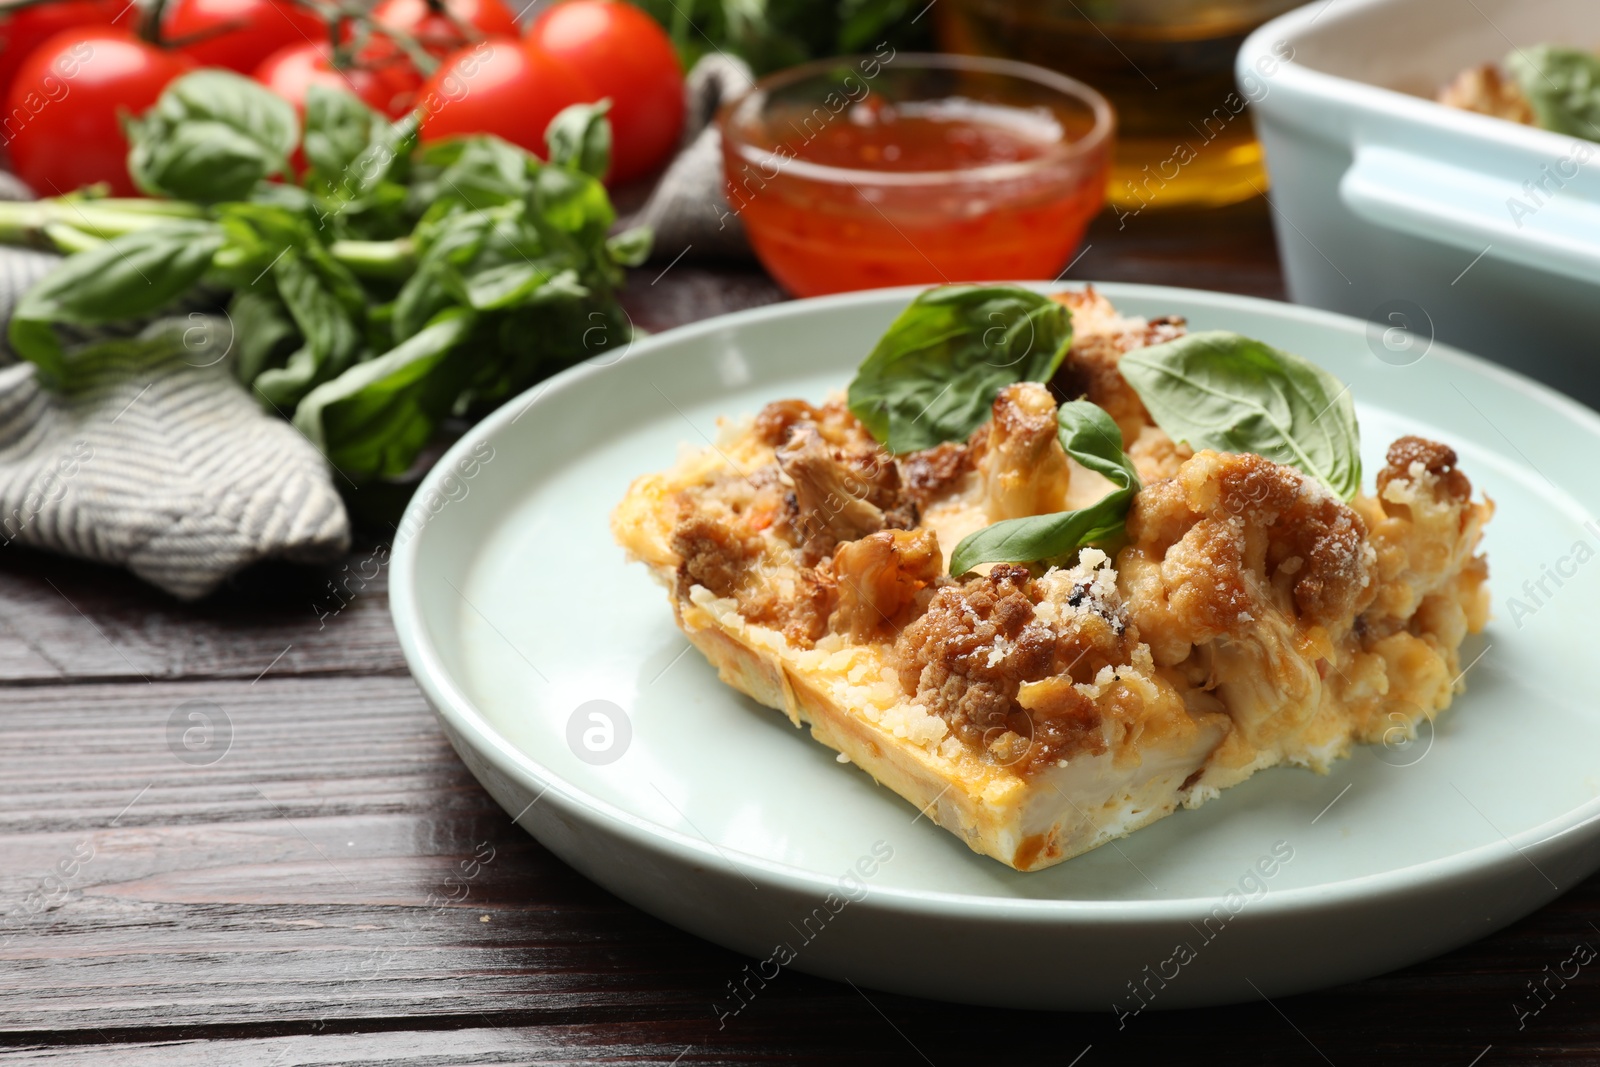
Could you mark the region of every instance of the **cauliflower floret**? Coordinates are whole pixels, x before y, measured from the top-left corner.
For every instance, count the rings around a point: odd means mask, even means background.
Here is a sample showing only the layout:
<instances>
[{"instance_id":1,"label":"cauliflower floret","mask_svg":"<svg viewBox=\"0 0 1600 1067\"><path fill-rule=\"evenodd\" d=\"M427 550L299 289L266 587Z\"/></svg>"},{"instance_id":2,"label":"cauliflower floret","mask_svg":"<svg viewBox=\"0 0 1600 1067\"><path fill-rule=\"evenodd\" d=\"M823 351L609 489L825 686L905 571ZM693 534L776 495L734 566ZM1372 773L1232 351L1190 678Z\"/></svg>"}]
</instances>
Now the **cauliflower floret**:
<instances>
[{"instance_id":1,"label":"cauliflower floret","mask_svg":"<svg viewBox=\"0 0 1600 1067\"><path fill-rule=\"evenodd\" d=\"M1003 388L993 403L993 419L980 469L987 485L986 509L991 522L1064 510L1071 475L1066 455L1059 442L1055 402L1045 385L1026 381Z\"/></svg>"}]
</instances>

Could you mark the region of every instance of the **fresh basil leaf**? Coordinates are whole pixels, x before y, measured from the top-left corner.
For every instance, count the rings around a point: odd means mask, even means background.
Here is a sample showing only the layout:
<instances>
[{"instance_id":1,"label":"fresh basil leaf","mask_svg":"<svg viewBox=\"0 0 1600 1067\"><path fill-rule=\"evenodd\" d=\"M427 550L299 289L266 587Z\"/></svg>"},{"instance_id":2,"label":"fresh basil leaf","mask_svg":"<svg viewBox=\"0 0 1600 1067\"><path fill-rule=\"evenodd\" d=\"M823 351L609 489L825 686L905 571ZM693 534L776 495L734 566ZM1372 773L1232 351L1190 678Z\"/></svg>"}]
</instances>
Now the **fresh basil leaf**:
<instances>
[{"instance_id":1,"label":"fresh basil leaf","mask_svg":"<svg viewBox=\"0 0 1600 1067\"><path fill-rule=\"evenodd\" d=\"M314 386L340 374L355 361L363 340L357 319L360 310L341 289L354 281L336 277L319 246L286 249L271 267L280 298L304 340L301 348L290 355L284 367L263 371L253 383L256 395L273 406L287 411Z\"/></svg>"},{"instance_id":2,"label":"fresh basil leaf","mask_svg":"<svg viewBox=\"0 0 1600 1067\"><path fill-rule=\"evenodd\" d=\"M387 121L349 92L314 84L307 89L305 131L303 141L303 151L316 179L331 186L337 184L354 162L369 147L374 129L387 126Z\"/></svg>"},{"instance_id":3,"label":"fresh basil leaf","mask_svg":"<svg viewBox=\"0 0 1600 1067\"><path fill-rule=\"evenodd\" d=\"M1513 51L1504 62L1532 107L1538 127L1563 134L1600 142L1600 56L1581 49L1542 45Z\"/></svg>"},{"instance_id":4,"label":"fresh basil leaf","mask_svg":"<svg viewBox=\"0 0 1600 1067\"><path fill-rule=\"evenodd\" d=\"M525 303L531 306L545 305L584 301L596 295L593 290L584 285L578 272L572 269L566 269L553 274L545 283L532 291L526 299Z\"/></svg>"},{"instance_id":5,"label":"fresh basil leaf","mask_svg":"<svg viewBox=\"0 0 1600 1067\"><path fill-rule=\"evenodd\" d=\"M172 303L200 281L222 243L222 232L208 222L177 220L126 234L71 256L25 293L12 313L8 329L9 344L18 355L37 364L46 384L65 385L69 378L69 360L51 324L93 326L149 316Z\"/></svg>"},{"instance_id":6,"label":"fresh basil leaf","mask_svg":"<svg viewBox=\"0 0 1600 1067\"><path fill-rule=\"evenodd\" d=\"M336 190L339 200L337 208L351 233L375 239L390 239L411 232L420 213L412 211L409 201L410 159L418 140L419 115L412 113L393 123L374 125L368 144L347 167Z\"/></svg>"},{"instance_id":7,"label":"fresh basil leaf","mask_svg":"<svg viewBox=\"0 0 1600 1067\"><path fill-rule=\"evenodd\" d=\"M435 219L461 208L477 210L524 199L532 188L533 172L540 167L537 158L493 135L476 135L449 139L424 146L418 154L418 178L411 190L411 197L423 219Z\"/></svg>"},{"instance_id":8,"label":"fresh basil leaf","mask_svg":"<svg viewBox=\"0 0 1600 1067\"><path fill-rule=\"evenodd\" d=\"M155 115L174 121L214 120L250 134L261 145L277 155L286 157L299 141L300 126L292 105L255 80L227 70L203 69L182 76L168 85L155 105Z\"/></svg>"},{"instance_id":9,"label":"fresh basil leaf","mask_svg":"<svg viewBox=\"0 0 1600 1067\"><path fill-rule=\"evenodd\" d=\"M368 302L366 293L350 270L335 259L306 214L296 212L291 205L248 202L223 205L216 209L219 221L227 237L226 244L216 257L217 267L227 273L235 289L256 288L266 273L287 250L295 250L317 273L351 315L360 315Z\"/></svg>"},{"instance_id":10,"label":"fresh basil leaf","mask_svg":"<svg viewBox=\"0 0 1600 1067\"><path fill-rule=\"evenodd\" d=\"M518 200L481 211L458 211L417 229L422 248L416 270L401 289L394 306L393 331L396 341L410 337L446 307L461 304L482 311L502 310L540 299L543 289L585 265L581 254L571 249L549 252L540 229L530 224L524 204Z\"/></svg>"},{"instance_id":11,"label":"fresh basil leaf","mask_svg":"<svg viewBox=\"0 0 1600 1067\"><path fill-rule=\"evenodd\" d=\"M897 454L933 447L945 441L964 439L989 418L991 405L1002 387L1021 381L1048 381L1063 360L1071 341L1071 316L1065 306L1037 293L1014 287L957 285L934 288L919 295L894 322L861 365L848 390L849 407L872 435Z\"/></svg>"},{"instance_id":12,"label":"fresh basil leaf","mask_svg":"<svg viewBox=\"0 0 1600 1067\"><path fill-rule=\"evenodd\" d=\"M185 345L186 320L163 319L155 322L133 337L121 337L92 341L73 351L74 378L92 388L93 384L149 372L152 367L165 363L181 361L194 365L195 350Z\"/></svg>"},{"instance_id":13,"label":"fresh basil leaf","mask_svg":"<svg viewBox=\"0 0 1600 1067\"><path fill-rule=\"evenodd\" d=\"M411 233L423 208L412 203L408 186L411 175L410 156L416 142L418 119L415 113L392 124L348 93L315 86L308 109L305 151L311 164L303 180L312 199L317 231L329 234L332 239L392 240Z\"/></svg>"},{"instance_id":14,"label":"fresh basil leaf","mask_svg":"<svg viewBox=\"0 0 1600 1067\"><path fill-rule=\"evenodd\" d=\"M236 341L234 353L234 374L248 389L265 369L282 364L282 360L299 336L296 326L282 302L276 295L261 291L241 290L234 295L226 309Z\"/></svg>"},{"instance_id":15,"label":"fresh basil leaf","mask_svg":"<svg viewBox=\"0 0 1600 1067\"><path fill-rule=\"evenodd\" d=\"M286 182L261 182L252 188L246 202L264 207L286 211L296 215L309 215L317 210L316 199L309 190ZM233 205L220 205L225 209Z\"/></svg>"},{"instance_id":16,"label":"fresh basil leaf","mask_svg":"<svg viewBox=\"0 0 1600 1067\"><path fill-rule=\"evenodd\" d=\"M612 261L620 266L635 267L642 265L649 257L653 243L653 232L649 227L636 226L606 239L606 250Z\"/></svg>"},{"instance_id":17,"label":"fresh basil leaf","mask_svg":"<svg viewBox=\"0 0 1600 1067\"><path fill-rule=\"evenodd\" d=\"M569 106L557 114L544 133L551 165L585 173L597 179L603 179L610 164L612 144L612 129L607 115L612 103L607 99L595 104L578 104Z\"/></svg>"},{"instance_id":18,"label":"fresh basil leaf","mask_svg":"<svg viewBox=\"0 0 1600 1067\"><path fill-rule=\"evenodd\" d=\"M393 123L346 91L313 85L308 92L304 151L310 167L305 183L331 202L330 209L339 211L362 210L370 206L364 203L387 184L401 203L405 198L404 179L410 153L415 146L419 120L415 113Z\"/></svg>"},{"instance_id":19,"label":"fresh basil leaf","mask_svg":"<svg viewBox=\"0 0 1600 1067\"><path fill-rule=\"evenodd\" d=\"M563 232L585 250L602 246L606 234L615 221L615 213L602 182L586 173L545 166L536 174L531 205L533 219Z\"/></svg>"},{"instance_id":20,"label":"fresh basil leaf","mask_svg":"<svg viewBox=\"0 0 1600 1067\"><path fill-rule=\"evenodd\" d=\"M208 203L244 199L263 178L282 169L282 162L250 137L219 121L184 121L156 138L141 139L130 158L131 173L140 188L148 193Z\"/></svg>"},{"instance_id":21,"label":"fresh basil leaf","mask_svg":"<svg viewBox=\"0 0 1600 1067\"><path fill-rule=\"evenodd\" d=\"M505 263L482 270L464 278L462 284L465 301L474 309L480 311L501 310L534 301L540 292L553 283L563 286L576 285L577 277L574 271L562 269L563 258L547 257L539 262L524 261ZM579 295L588 295L579 285Z\"/></svg>"},{"instance_id":22,"label":"fresh basil leaf","mask_svg":"<svg viewBox=\"0 0 1600 1067\"><path fill-rule=\"evenodd\" d=\"M285 249L305 246L317 240L300 208L310 206L309 200L298 195L265 200L224 204L216 209L218 221L227 240L214 259L219 272L234 289L248 289L258 286Z\"/></svg>"},{"instance_id":23,"label":"fresh basil leaf","mask_svg":"<svg viewBox=\"0 0 1600 1067\"><path fill-rule=\"evenodd\" d=\"M418 236L423 244L415 271L402 287L395 301L392 325L394 339L399 343L416 334L442 310L457 303L459 270L479 254L497 222L505 218L486 211L458 211L434 223L419 227Z\"/></svg>"},{"instance_id":24,"label":"fresh basil leaf","mask_svg":"<svg viewBox=\"0 0 1600 1067\"><path fill-rule=\"evenodd\" d=\"M425 260L403 286L394 303L391 319L391 336L396 343L402 342L421 331L437 313L457 303L450 284L448 264Z\"/></svg>"},{"instance_id":25,"label":"fresh basil leaf","mask_svg":"<svg viewBox=\"0 0 1600 1067\"><path fill-rule=\"evenodd\" d=\"M975 532L961 541L952 552L950 574L959 576L986 562L1029 563L1064 559L1084 546L1120 535L1130 503L1142 485L1132 462L1123 450L1121 433L1113 419L1100 407L1086 400L1063 403L1058 410L1058 436L1067 454L1086 468L1107 478L1117 487L1092 506L1076 510L1000 521Z\"/></svg>"},{"instance_id":26,"label":"fresh basil leaf","mask_svg":"<svg viewBox=\"0 0 1600 1067\"><path fill-rule=\"evenodd\" d=\"M436 374L445 358L469 334L475 321L471 312L452 308L412 337L378 358L353 366L338 377L315 388L301 401L294 415L294 425L322 450L331 463L357 480L404 474L433 434L439 420L447 414L460 388L458 383L437 380Z\"/></svg>"},{"instance_id":27,"label":"fresh basil leaf","mask_svg":"<svg viewBox=\"0 0 1600 1067\"><path fill-rule=\"evenodd\" d=\"M262 178L287 171L287 158L299 139L299 126L292 106L259 83L229 71L206 69L187 74L172 82L145 116L127 123L130 142L129 171L136 184L149 193L209 203L243 199Z\"/></svg>"},{"instance_id":28,"label":"fresh basil leaf","mask_svg":"<svg viewBox=\"0 0 1600 1067\"><path fill-rule=\"evenodd\" d=\"M1235 333L1210 331L1190 334L1167 343L1130 350L1119 362L1121 373L1139 395L1155 422L1171 437L1194 448L1255 454L1295 467L1322 482L1346 501L1360 489L1359 430L1350 391L1333 376L1301 357Z\"/></svg>"},{"instance_id":29,"label":"fresh basil leaf","mask_svg":"<svg viewBox=\"0 0 1600 1067\"><path fill-rule=\"evenodd\" d=\"M358 177L354 192L361 197L371 195L381 183L399 183L405 179L411 156L418 142L420 119L418 112L413 112L383 127L374 127L368 146L356 157L351 168Z\"/></svg>"},{"instance_id":30,"label":"fresh basil leaf","mask_svg":"<svg viewBox=\"0 0 1600 1067\"><path fill-rule=\"evenodd\" d=\"M615 299L582 286L575 270L567 270L553 277L521 305L483 320L478 334L499 358L474 364L456 413L469 416L483 413L549 375L590 358L605 355L632 338L631 324Z\"/></svg>"}]
</instances>

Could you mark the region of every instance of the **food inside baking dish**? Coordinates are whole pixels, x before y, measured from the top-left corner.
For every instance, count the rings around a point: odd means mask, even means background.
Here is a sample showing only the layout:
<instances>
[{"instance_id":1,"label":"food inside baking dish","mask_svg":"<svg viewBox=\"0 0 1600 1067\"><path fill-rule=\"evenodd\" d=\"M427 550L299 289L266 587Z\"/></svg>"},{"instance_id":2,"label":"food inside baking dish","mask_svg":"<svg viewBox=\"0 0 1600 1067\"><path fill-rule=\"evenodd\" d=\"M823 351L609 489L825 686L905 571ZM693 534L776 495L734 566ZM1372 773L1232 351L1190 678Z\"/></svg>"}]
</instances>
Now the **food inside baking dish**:
<instances>
[{"instance_id":1,"label":"food inside baking dish","mask_svg":"<svg viewBox=\"0 0 1600 1067\"><path fill-rule=\"evenodd\" d=\"M1490 63L1464 70L1436 95L1439 103L1594 141L1600 141L1600 55L1587 50L1553 45L1544 45L1514 50L1499 63Z\"/></svg>"},{"instance_id":2,"label":"food inside baking dish","mask_svg":"<svg viewBox=\"0 0 1600 1067\"><path fill-rule=\"evenodd\" d=\"M1487 620L1486 562L1476 549L1493 505L1475 497L1449 446L1413 436L1394 441L1370 491L1362 491L1354 408L1347 389L1308 361L1232 333L1188 333L1183 320L1123 318L1093 289L1045 297L1020 288L947 286L919 296L864 362L846 397L775 400L753 416L724 423L717 444L635 481L612 517L615 537L667 587L678 625L732 686L784 714L981 853L1024 871L1050 866L1211 797L1262 769L1286 762L1322 770L1357 744L1394 740L1445 709L1461 685L1460 645Z\"/></svg>"}]
</instances>

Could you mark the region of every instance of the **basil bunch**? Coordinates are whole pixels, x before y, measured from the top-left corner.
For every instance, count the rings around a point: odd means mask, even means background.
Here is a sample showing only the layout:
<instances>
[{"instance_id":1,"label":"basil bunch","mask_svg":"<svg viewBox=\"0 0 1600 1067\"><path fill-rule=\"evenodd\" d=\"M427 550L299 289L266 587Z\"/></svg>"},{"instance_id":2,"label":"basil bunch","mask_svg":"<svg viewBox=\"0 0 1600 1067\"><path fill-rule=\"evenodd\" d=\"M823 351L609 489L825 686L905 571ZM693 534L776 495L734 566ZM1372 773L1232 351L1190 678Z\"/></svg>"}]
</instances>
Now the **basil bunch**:
<instances>
[{"instance_id":1,"label":"basil bunch","mask_svg":"<svg viewBox=\"0 0 1600 1067\"><path fill-rule=\"evenodd\" d=\"M960 576L982 563L1049 561L1068 558L1086 545L1113 539L1122 533L1126 512L1142 484L1130 459L1123 450L1122 436L1114 420L1099 406L1083 400L1063 403L1058 409L1058 437L1067 455L1087 468L1109 479L1117 487L1090 507L1070 511L1002 520L965 537L952 552L950 574Z\"/></svg>"},{"instance_id":2,"label":"basil bunch","mask_svg":"<svg viewBox=\"0 0 1600 1067\"><path fill-rule=\"evenodd\" d=\"M1513 51L1505 60L1506 67L1529 102L1539 127L1559 133L1600 142L1600 56L1581 49L1546 45Z\"/></svg>"},{"instance_id":3,"label":"basil bunch","mask_svg":"<svg viewBox=\"0 0 1600 1067\"><path fill-rule=\"evenodd\" d=\"M314 86L309 93L303 138L293 110L261 85L227 72L204 70L177 79L144 117L130 122L130 171L145 190L182 200L112 202L80 197L0 207L0 233L20 229L3 211L35 221L59 249L76 251L20 300L8 328L13 350L37 364L47 383L71 388L76 361L55 327L107 325L158 313L185 297L225 298L234 330L232 369L263 403L288 418L346 475L356 481L403 475L446 417L478 415L551 373L630 340L631 328L615 297L625 267L641 262L650 249L648 230L607 237L616 216L600 179L609 162L611 132L602 107L569 107L547 130L549 164L493 136L474 136L417 147L415 115L393 124L349 94ZM299 185L275 180L298 144L309 167Z\"/></svg>"},{"instance_id":4,"label":"basil bunch","mask_svg":"<svg viewBox=\"0 0 1600 1067\"><path fill-rule=\"evenodd\" d=\"M948 286L923 292L901 315L863 363L849 389L850 407L875 438L896 454L965 438L987 419L999 388L1020 380L1047 381L1056 371L1071 341L1070 317L1062 306L1028 290L1006 287ZM1118 365L1156 422L1174 441L1225 452L1254 453L1300 469L1348 501L1360 488L1359 430L1349 389L1306 359L1234 333L1210 330L1128 352ZM1050 562L1068 559L1084 546L1120 538L1128 508L1141 486L1114 420L1102 409L1088 401L1069 401L1058 408L1058 436L1068 456L1111 481L1116 488L1088 508L997 522L964 538L951 555L951 575L960 575L985 562ZM1045 340L1042 347L1021 344L1025 324L1030 338Z\"/></svg>"}]
</instances>

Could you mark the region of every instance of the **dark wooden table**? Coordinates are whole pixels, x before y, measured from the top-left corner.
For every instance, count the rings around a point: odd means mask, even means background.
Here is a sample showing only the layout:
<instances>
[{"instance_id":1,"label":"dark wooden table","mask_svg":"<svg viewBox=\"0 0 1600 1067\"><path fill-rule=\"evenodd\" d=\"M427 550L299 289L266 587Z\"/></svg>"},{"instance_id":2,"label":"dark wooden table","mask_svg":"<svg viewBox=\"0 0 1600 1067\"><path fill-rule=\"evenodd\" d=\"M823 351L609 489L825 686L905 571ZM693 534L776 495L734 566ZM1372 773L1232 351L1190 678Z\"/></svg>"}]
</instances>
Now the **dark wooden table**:
<instances>
[{"instance_id":1,"label":"dark wooden table","mask_svg":"<svg viewBox=\"0 0 1600 1067\"><path fill-rule=\"evenodd\" d=\"M538 1063L965 1063L1418 1064L1600 1063L1600 976L1586 969L1520 1027L1514 1005L1529 1006L1529 987L1585 942L1600 947L1600 878L1575 887L1544 911L1474 945L1395 974L1309 996L1221 1009L1141 1015L1120 1032L1112 1017L971 1009L854 989L789 971L720 1031L711 1005L745 961L638 912L575 874L514 826L457 761L408 675L391 627L382 575L335 617L317 617L331 573L268 567L200 606L181 606L121 573L5 547L0 558L0 1055L19 1064L219 1065ZM1267 210L1259 203L1207 214L1100 221L1069 277L1149 282L1282 296ZM759 274L678 264L662 275L640 270L627 297L634 319L651 330L780 298ZM186 763L172 731L206 727L193 713L208 714L215 728Z\"/></svg>"}]
</instances>

